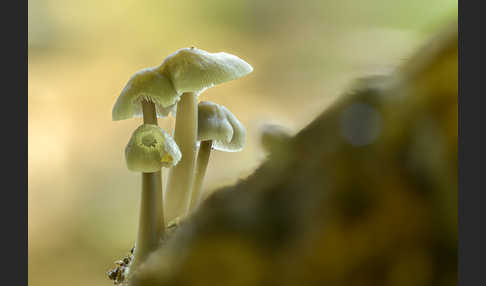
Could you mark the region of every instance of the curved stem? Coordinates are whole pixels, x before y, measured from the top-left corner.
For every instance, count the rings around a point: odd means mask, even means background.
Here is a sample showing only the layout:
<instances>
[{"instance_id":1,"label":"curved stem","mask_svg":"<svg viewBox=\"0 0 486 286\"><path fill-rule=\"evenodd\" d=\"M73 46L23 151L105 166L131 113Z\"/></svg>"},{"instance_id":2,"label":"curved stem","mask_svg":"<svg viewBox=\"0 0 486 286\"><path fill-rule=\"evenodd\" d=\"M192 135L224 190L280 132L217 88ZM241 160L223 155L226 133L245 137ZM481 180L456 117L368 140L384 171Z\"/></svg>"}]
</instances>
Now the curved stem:
<instances>
[{"instance_id":1,"label":"curved stem","mask_svg":"<svg viewBox=\"0 0 486 286\"><path fill-rule=\"evenodd\" d=\"M174 138L181 152L182 157L178 164L169 170L167 188L164 199L165 204L164 208L166 216L166 224L177 219L182 219L186 214L189 206L194 176L195 159L197 150L196 146L198 119L197 95L194 93L184 93L177 105L177 114L174 132Z\"/></svg>"},{"instance_id":2,"label":"curved stem","mask_svg":"<svg viewBox=\"0 0 486 286\"><path fill-rule=\"evenodd\" d=\"M164 224L162 202L163 202L162 189L162 181L161 170L151 173L142 173L142 190L140 202L140 210L138 230L134 257L130 269L134 270L139 264L145 260L149 253L157 247L159 240L165 229ZM142 101L143 115L144 124L152 124L157 125L157 120L155 106L153 103Z\"/></svg>"},{"instance_id":3,"label":"curved stem","mask_svg":"<svg viewBox=\"0 0 486 286\"><path fill-rule=\"evenodd\" d=\"M212 140L209 140L200 142L200 148L198 154L196 165L196 172L190 207L191 211L195 209L198 205L201 197L202 186L206 171L212 147Z\"/></svg>"}]
</instances>

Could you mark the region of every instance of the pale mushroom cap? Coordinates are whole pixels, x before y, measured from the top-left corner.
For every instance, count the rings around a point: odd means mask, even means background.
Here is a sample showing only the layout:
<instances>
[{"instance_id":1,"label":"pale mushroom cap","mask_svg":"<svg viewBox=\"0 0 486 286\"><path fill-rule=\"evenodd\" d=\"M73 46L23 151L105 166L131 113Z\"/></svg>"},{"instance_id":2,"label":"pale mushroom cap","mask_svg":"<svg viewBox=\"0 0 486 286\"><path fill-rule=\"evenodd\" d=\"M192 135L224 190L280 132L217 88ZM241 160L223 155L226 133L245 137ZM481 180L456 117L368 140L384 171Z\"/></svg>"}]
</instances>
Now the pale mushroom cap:
<instances>
[{"instance_id":1,"label":"pale mushroom cap","mask_svg":"<svg viewBox=\"0 0 486 286\"><path fill-rule=\"evenodd\" d=\"M220 106L224 113L233 130L233 136L230 142L214 141L212 147L216 150L228 152L238 152L242 150L245 145L246 141L246 131L244 127L238 119L224 106Z\"/></svg>"},{"instance_id":2,"label":"pale mushroom cap","mask_svg":"<svg viewBox=\"0 0 486 286\"><path fill-rule=\"evenodd\" d=\"M170 79L175 89L178 93L189 92L194 92L198 94L206 89L218 84L233 80L248 74L254 70L248 63L236 56L224 52L214 53L210 53L203 50L192 47L180 49L166 58L159 68L160 72L166 74Z\"/></svg>"},{"instance_id":3,"label":"pale mushroom cap","mask_svg":"<svg viewBox=\"0 0 486 286\"><path fill-rule=\"evenodd\" d=\"M176 103L180 100L180 95L175 91L169 78L162 74L157 72L157 68L146 68L135 73L129 80L116 101L112 111L112 118L114 121L128 119L134 117L142 117L142 111L141 100L146 100L155 103L157 115L159 117L165 117L171 112L175 112Z\"/></svg>"},{"instance_id":4,"label":"pale mushroom cap","mask_svg":"<svg viewBox=\"0 0 486 286\"><path fill-rule=\"evenodd\" d=\"M198 140L201 141L211 140L216 141L220 141L226 144L230 142L233 136L233 128L227 118L225 111L221 107L221 106L215 103L207 101L203 101L198 104Z\"/></svg>"},{"instance_id":5,"label":"pale mushroom cap","mask_svg":"<svg viewBox=\"0 0 486 286\"><path fill-rule=\"evenodd\" d=\"M181 153L177 145L170 135L158 126L150 124L143 124L134 131L125 149L125 154L127 166L129 170L139 172L154 172L158 171L163 167L171 167L177 164L181 158Z\"/></svg>"}]
</instances>

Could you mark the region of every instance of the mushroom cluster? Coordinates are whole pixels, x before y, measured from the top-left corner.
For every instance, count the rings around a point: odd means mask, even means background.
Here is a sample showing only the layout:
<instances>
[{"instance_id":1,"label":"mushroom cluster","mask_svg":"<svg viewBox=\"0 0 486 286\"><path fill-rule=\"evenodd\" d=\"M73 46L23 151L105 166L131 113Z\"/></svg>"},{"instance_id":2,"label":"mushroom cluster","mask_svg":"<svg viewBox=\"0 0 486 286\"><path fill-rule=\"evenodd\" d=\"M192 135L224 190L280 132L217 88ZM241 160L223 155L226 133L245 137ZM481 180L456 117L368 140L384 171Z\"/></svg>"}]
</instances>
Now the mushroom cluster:
<instances>
[{"instance_id":1,"label":"mushroom cluster","mask_svg":"<svg viewBox=\"0 0 486 286\"><path fill-rule=\"evenodd\" d=\"M245 128L226 107L210 102L198 102L198 96L207 89L216 85L242 77L252 72L253 68L239 57L226 53L210 53L194 47L180 49L170 55L158 66L140 70L130 78L117 99L112 111L112 119L116 121L137 117L143 117L143 124L134 131L125 149L126 164L129 170L142 173L142 188L138 231L133 258L128 268L128 275L134 272L137 268L157 246L167 227L183 219L200 201L201 189L209 158L212 149L229 152L241 151L245 144ZM176 118L173 138L158 126L157 119L166 117L171 113ZM169 168L166 189L163 190L161 167Z\"/></svg>"}]
</instances>

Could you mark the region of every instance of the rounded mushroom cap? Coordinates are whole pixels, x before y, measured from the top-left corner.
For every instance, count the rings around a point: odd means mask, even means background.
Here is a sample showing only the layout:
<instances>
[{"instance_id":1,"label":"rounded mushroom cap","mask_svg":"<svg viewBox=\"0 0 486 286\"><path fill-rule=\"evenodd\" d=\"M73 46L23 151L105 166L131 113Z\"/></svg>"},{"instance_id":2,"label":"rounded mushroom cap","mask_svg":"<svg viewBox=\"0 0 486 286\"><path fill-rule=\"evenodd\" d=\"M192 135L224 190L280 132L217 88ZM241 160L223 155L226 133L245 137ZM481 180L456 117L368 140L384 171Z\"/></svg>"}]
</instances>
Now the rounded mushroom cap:
<instances>
[{"instance_id":1,"label":"rounded mushroom cap","mask_svg":"<svg viewBox=\"0 0 486 286\"><path fill-rule=\"evenodd\" d=\"M214 53L210 53L203 50L192 47L190 48L183 48L176 51L165 59L159 68L160 72L166 74L170 79L175 89L178 93L189 92L199 93L212 86L236 79L246 75L254 70L248 63L236 56L224 52Z\"/></svg>"},{"instance_id":2,"label":"rounded mushroom cap","mask_svg":"<svg viewBox=\"0 0 486 286\"><path fill-rule=\"evenodd\" d=\"M198 104L198 140L201 141L211 140L216 141L221 141L225 143L229 143L233 136L233 128L227 118L226 114L219 104L207 101L203 101Z\"/></svg>"},{"instance_id":3,"label":"rounded mushroom cap","mask_svg":"<svg viewBox=\"0 0 486 286\"><path fill-rule=\"evenodd\" d=\"M175 91L169 78L166 76L158 72L156 68L147 68L139 71L130 78L114 105L112 112L112 120L117 121L142 116L142 107L140 101L144 100L155 103L158 118L159 117L165 117L171 112L175 112L176 103L180 100L180 95Z\"/></svg>"},{"instance_id":4,"label":"rounded mushroom cap","mask_svg":"<svg viewBox=\"0 0 486 286\"><path fill-rule=\"evenodd\" d=\"M158 126L150 124L143 124L134 131L125 149L125 154L127 166L129 170L139 172L154 172L158 171L163 167L170 167L176 165L181 158L181 153L177 145L170 135Z\"/></svg>"},{"instance_id":5,"label":"rounded mushroom cap","mask_svg":"<svg viewBox=\"0 0 486 286\"><path fill-rule=\"evenodd\" d=\"M221 107L225 113L227 118L233 129L233 137L229 143L224 143L216 141L213 145L214 149L227 152L238 152L242 150L246 143L246 129L236 117L225 107L221 105Z\"/></svg>"},{"instance_id":6,"label":"rounded mushroom cap","mask_svg":"<svg viewBox=\"0 0 486 286\"><path fill-rule=\"evenodd\" d=\"M212 148L216 150L228 152L238 152L242 150L246 142L246 130L239 120L225 107L212 102L203 101L198 104L198 141L209 140L213 140Z\"/></svg>"}]
</instances>

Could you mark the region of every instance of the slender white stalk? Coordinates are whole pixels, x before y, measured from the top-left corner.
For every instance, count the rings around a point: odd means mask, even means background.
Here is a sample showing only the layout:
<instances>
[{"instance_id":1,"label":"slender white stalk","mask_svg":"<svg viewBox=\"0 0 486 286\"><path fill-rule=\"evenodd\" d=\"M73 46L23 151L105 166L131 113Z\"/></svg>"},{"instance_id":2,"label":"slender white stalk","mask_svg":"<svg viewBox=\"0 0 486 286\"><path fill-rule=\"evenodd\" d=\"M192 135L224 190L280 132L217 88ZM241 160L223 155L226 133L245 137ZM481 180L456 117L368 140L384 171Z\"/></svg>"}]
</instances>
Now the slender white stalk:
<instances>
[{"instance_id":1,"label":"slender white stalk","mask_svg":"<svg viewBox=\"0 0 486 286\"><path fill-rule=\"evenodd\" d=\"M200 201L202 188L203 183L208 163L212 147L212 140L201 141L197 158L196 167L196 171L193 190L192 193L190 207L190 211L194 210L198 205Z\"/></svg>"},{"instance_id":2,"label":"slender white stalk","mask_svg":"<svg viewBox=\"0 0 486 286\"><path fill-rule=\"evenodd\" d=\"M178 164L170 169L168 174L167 189L164 198L164 205L166 224L177 219L182 219L186 214L188 210L191 196L194 177L194 170L197 147L196 146L198 121L198 117L197 94L190 92L182 94L177 106L177 114L174 132L174 139L179 147L182 157Z\"/></svg>"},{"instance_id":3,"label":"slender white stalk","mask_svg":"<svg viewBox=\"0 0 486 286\"><path fill-rule=\"evenodd\" d=\"M142 190L140 202L140 210L138 230L133 262L132 260L129 272L132 272L147 258L148 254L156 248L161 237L165 229L164 224L164 217L162 205L163 204L162 185L162 181L161 170L151 173L142 173ZM155 105L153 103L142 101L143 115L144 124L152 124L157 125L157 121Z\"/></svg>"}]
</instances>

